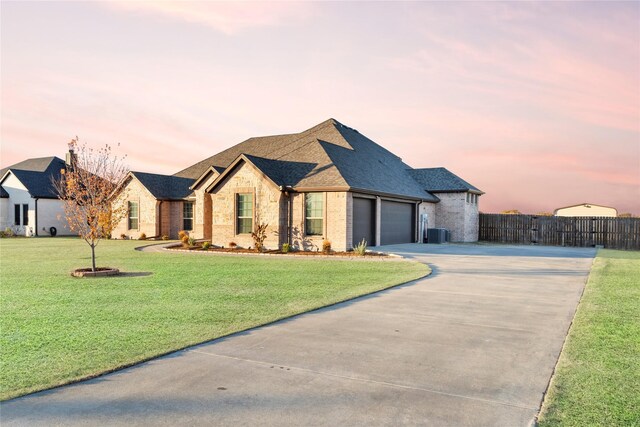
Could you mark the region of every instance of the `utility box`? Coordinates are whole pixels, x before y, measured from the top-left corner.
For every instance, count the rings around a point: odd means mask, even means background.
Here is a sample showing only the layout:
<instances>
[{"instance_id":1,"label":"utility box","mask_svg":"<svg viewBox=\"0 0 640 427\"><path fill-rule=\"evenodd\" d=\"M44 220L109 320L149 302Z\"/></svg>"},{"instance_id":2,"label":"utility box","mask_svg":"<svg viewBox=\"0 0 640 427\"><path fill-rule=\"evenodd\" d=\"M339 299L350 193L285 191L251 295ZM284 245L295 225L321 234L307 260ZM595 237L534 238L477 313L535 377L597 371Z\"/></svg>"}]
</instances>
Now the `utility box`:
<instances>
[{"instance_id":1,"label":"utility box","mask_svg":"<svg viewBox=\"0 0 640 427\"><path fill-rule=\"evenodd\" d=\"M428 228L427 231L427 243L433 244L437 244L446 243L448 240L448 230L441 228Z\"/></svg>"}]
</instances>

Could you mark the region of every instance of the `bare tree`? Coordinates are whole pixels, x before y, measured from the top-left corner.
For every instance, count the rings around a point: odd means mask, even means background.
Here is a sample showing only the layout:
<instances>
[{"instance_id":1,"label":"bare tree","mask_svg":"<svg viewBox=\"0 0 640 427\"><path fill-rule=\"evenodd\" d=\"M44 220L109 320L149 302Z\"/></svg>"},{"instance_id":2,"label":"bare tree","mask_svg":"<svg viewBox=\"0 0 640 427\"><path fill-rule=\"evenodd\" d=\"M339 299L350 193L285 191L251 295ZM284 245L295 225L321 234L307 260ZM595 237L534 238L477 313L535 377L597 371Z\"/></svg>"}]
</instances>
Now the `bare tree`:
<instances>
[{"instance_id":1,"label":"bare tree","mask_svg":"<svg viewBox=\"0 0 640 427\"><path fill-rule=\"evenodd\" d=\"M128 169L124 163L124 157L117 157L113 154L110 146L106 145L99 149L93 149L79 143L77 136L69 143L70 161L66 170L62 170L59 178L53 182L59 197L63 202L65 218L68 222L70 230L76 233L91 247L92 271L96 271L95 248L102 239L110 236L112 229L127 215L126 206L116 207L112 206L112 200L114 192L128 173Z\"/></svg>"}]
</instances>

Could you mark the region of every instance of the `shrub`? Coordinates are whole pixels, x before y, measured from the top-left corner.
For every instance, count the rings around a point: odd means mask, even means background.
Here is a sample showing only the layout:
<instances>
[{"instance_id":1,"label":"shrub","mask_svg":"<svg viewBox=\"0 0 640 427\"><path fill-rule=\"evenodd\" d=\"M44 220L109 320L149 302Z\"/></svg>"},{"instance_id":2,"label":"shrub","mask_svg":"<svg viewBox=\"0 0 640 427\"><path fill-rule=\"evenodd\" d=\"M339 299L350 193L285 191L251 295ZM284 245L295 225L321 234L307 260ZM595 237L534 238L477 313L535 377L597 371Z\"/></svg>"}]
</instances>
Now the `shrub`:
<instances>
[{"instance_id":1,"label":"shrub","mask_svg":"<svg viewBox=\"0 0 640 427\"><path fill-rule=\"evenodd\" d=\"M255 244L255 248L257 252L262 252L264 249L264 241L266 238L266 231L268 224L260 223L256 224L255 231L251 233L253 239Z\"/></svg>"},{"instance_id":2,"label":"shrub","mask_svg":"<svg viewBox=\"0 0 640 427\"><path fill-rule=\"evenodd\" d=\"M192 237L188 237L187 235L187 245L188 243L189 247L193 247L196 246L196 239Z\"/></svg>"},{"instance_id":3,"label":"shrub","mask_svg":"<svg viewBox=\"0 0 640 427\"><path fill-rule=\"evenodd\" d=\"M236 242L231 241L231 242L228 243L229 249L230 247L233 251L233 249L237 248L237 246L238 246Z\"/></svg>"},{"instance_id":4,"label":"shrub","mask_svg":"<svg viewBox=\"0 0 640 427\"><path fill-rule=\"evenodd\" d=\"M147 238L146 234L145 233L141 233L138 239L139 240L146 240Z\"/></svg>"},{"instance_id":5,"label":"shrub","mask_svg":"<svg viewBox=\"0 0 640 427\"><path fill-rule=\"evenodd\" d=\"M181 230L180 232L179 230L178 236L179 240L184 241L184 238L187 237L188 237L188 232L184 231L186 230Z\"/></svg>"},{"instance_id":6,"label":"shrub","mask_svg":"<svg viewBox=\"0 0 640 427\"><path fill-rule=\"evenodd\" d=\"M7 227L2 233L2 237L13 237L16 235L10 227Z\"/></svg>"},{"instance_id":7,"label":"shrub","mask_svg":"<svg viewBox=\"0 0 640 427\"><path fill-rule=\"evenodd\" d=\"M331 243L329 240L325 239L322 244L322 251L327 254L331 252Z\"/></svg>"},{"instance_id":8,"label":"shrub","mask_svg":"<svg viewBox=\"0 0 640 427\"><path fill-rule=\"evenodd\" d=\"M189 236L185 234L181 237L180 238L181 241L184 246L188 246L189 244Z\"/></svg>"},{"instance_id":9,"label":"shrub","mask_svg":"<svg viewBox=\"0 0 640 427\"><path fill-rule=\"evenodd\" d=\"M288 253L290 250L290 245L288 243L284 243L282 246L281 251L284 253Z\"/></svg>"},{"instance_id":10,"label":"shrub","mask_svg":"<svg viewBox=\"0 0 640 427\"><path fill-rule=\"evenodd\" d=\"M363 256L366 254L367 241L363 238L361 242L353 248L354 251L356 255Z\"/></svg>"},{"instance_id":11,"label":"shrub","mask_svg":"<svg viewBox=\"0 0 640 427\"><path fill-rule=\"evenodd\" d=\"M209 242L204 242L202 245L202 249L207 250L211 247L211 243Z\"/></svg>"},{"instance_id":12,"label":"shrub","mask_svg":"<svg viewBox=\"0 0 640 427\"><path fill-rule=\"evenodd\" d=\"M167 235L162 235L162 240L169 240L169 236Z\"/></svg>"},{"instance_id":13,"label":"shrub","mask_svg":"<svg viewBox=\"0 0 640 427\"><path fill-rule=\"evenodd\" d=\"M120 238L124 240L127 239L127 235L123 233L120 235Z\"/></svg>"}]
</instances>

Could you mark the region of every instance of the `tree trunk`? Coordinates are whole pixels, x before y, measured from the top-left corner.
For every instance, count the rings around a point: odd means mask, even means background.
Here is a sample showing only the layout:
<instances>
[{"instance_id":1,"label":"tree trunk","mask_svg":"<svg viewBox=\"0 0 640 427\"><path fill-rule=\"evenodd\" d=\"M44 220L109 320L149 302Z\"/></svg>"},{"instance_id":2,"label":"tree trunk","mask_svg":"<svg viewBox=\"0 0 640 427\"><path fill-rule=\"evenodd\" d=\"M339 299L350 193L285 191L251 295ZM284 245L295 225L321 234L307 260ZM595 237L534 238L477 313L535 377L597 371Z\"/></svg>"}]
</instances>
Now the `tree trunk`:
<instances>
[{"instance_id":1,"label":"tree trunk","mask_svg":"<svg viewBox=\"0 0 640 427\"><path fill-rule=\"evenodd\" d=\"M92 263L92 271L95 272L96 270L95 253L95 244L91 244L90 247L91 245Z\"/></svg>"}]
</instances>

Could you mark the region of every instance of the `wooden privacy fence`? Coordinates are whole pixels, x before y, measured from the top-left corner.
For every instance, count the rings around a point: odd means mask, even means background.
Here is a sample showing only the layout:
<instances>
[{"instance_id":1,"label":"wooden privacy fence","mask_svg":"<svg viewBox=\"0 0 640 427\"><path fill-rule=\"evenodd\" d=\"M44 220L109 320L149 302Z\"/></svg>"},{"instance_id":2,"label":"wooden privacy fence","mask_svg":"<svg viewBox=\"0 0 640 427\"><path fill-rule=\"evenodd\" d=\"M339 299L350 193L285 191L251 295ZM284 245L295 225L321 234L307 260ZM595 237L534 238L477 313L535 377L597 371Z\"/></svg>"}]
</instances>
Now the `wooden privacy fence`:
<instances>
[{"instance_id":1,"label":"wooden privacy fence","mask_svg":"<svg viewBox=\"0 0 640 427\"><path fill-rule=\"evenodd\" d=\"M640 218L577 217L566 217L523 215L497 214L479 214L479 240L483 241L522 244L532 244L583 247L592 247L598 245L613 249L640 250Z\"/></svg>"}]
</instances>

